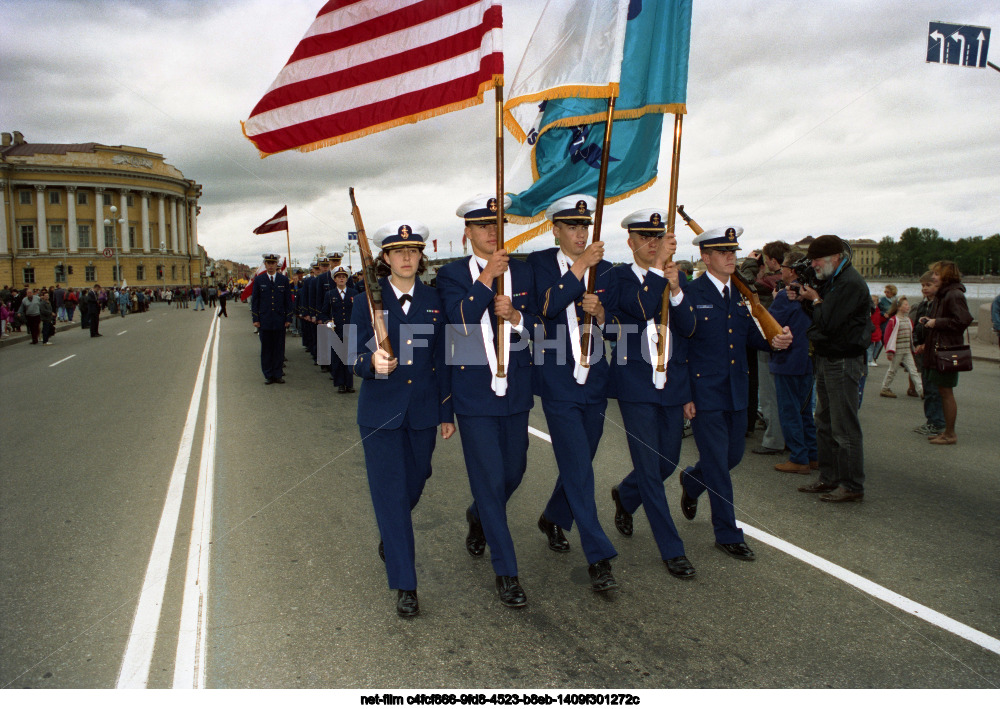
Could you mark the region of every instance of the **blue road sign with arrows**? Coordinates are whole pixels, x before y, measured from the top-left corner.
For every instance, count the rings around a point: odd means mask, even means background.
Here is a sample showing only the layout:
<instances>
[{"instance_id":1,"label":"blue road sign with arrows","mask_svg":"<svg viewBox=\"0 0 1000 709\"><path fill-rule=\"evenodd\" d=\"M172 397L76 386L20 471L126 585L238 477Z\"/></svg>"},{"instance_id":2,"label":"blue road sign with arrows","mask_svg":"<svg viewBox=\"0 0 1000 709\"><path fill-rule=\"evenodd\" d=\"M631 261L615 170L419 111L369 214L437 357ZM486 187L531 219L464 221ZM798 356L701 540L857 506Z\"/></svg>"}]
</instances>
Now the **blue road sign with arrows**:
<instances>
[{"instance_id":1,"label":"blue road sign with arrows","mask_svg":"<svg viewBox=\"0 0 1000 709\"><path fill-rule=\"evenodd\" d=\"M930 22L928 31L927 62L982 68L987 67L990 28L937 22Z\"/></svg>"}]
</instances>

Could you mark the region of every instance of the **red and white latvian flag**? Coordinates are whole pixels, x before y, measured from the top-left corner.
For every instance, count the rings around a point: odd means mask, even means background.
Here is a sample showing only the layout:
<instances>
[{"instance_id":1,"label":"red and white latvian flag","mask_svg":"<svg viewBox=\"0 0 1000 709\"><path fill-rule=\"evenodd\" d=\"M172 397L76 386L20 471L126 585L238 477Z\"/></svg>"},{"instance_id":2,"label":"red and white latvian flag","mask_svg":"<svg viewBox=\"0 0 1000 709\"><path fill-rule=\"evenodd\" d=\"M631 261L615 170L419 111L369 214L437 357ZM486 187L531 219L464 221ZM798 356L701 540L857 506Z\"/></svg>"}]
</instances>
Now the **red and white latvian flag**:
<instances>
[{"instance_id":1,"label":"red and white latvian flag","mask_svg":"<svg viewBox=\"0 0 1000 709\"><path fill-rule=\"evenodd\" d=\"M287 210L287 204L271 218L253 230L253 234L263 234L278 231L287 231L288 227Z\"/></svg>"},{"instance_id":2,"label":"red and white latvian flag","mask_svg":"<svg viewBox=\"0 0 1000 709\"><path fill-rule=\"evenodd\" d=\"M258 148L262 157L293 149L307 152L480 103L485 91L502 84L503 60L501 41L502 14L500 0L328 0L269 89L243 124L244 135Z\"/></svg>"}]
</instances>

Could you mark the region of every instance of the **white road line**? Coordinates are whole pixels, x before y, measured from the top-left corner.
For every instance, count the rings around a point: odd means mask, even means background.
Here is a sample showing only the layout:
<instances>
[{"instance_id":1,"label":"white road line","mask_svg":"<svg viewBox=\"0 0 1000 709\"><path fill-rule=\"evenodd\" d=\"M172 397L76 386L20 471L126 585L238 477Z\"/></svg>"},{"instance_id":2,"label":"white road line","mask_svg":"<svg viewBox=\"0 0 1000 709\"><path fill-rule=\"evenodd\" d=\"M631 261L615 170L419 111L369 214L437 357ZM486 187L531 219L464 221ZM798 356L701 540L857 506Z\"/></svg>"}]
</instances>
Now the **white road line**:
<instances>
[{"instance_id":1,"label":"white road line","mask_svg":"<svg viewBox=\"0 0 1000 709\"><path fill-rule=\"evenodd\" d=\"M147 323L152 322L152 319L149 319L146 321Z\"/></svg>"},{"instance_id":2,"label":"white road line","mask_svg":"<svg viewBox=\"0 0 1000 709\"><path fill-rule=\"evenodd\" d=\"M207 620L209 582L209 566L212 530L214 487L214 469L217 434L217 382L220 328L216 328L209 377L200 468L192 525L174 671L173 689L204 689L206 676Z\"/></svg>"},{"instance_id":3,"label":"white road line","mask_svg":"<svg viewBox=\"0 0 1000 709\"><path fill-rule=\"evenodd\" d=\"M64 358L54 363L49 365L50 368L58 365L76 356L75 354Z\"/></svg>"},{"instance_id":4,"label":"white road line","mask_svg":"<svg viewBox=\"0 0 1000 709\"><path fill-rule=\"evenodd\" d=\"M128 330L124 330L117 333L116 337L126 333L127 331Z\"/></svg>"},{"instance_id":5,"label":"white road line","mask_svg":"<svg viewBox=\"0 0 1000 709\"><path fill-rule=\"evenodd\" d=\"M737 520L746 535L773 547L830 575L858 589L903 611L951 633L970 641L989 651L1000 654L1000 640L986 634L907 598L846 569L779 538ZM528 432L551 444L551 439L548 434L529 426Z\"/></svg>"},{"instance_id":6,"label":"white road line","mask_svg":"<svg viewBox=\"0 0 1000 709\"><path fill-rule=\"evenodd\" d=\"M159 523L117 683L117 688L146 688L157 633L183 493L191 452L207 365L215 327L214 321L210 328L201 359L186 419Z\"/></svg>"}]
</instances>

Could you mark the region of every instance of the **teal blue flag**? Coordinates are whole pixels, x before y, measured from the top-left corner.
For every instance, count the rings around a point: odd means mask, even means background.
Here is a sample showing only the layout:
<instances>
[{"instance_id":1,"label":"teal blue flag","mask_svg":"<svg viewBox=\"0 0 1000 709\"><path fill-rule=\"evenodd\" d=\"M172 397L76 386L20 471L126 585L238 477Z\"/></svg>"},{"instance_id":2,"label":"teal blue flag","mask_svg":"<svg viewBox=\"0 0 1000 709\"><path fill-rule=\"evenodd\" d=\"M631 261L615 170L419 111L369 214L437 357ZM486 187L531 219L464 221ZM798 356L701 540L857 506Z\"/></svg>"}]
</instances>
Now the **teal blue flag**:
<instances>
[{"instance_id":1,"label":"teal blue flag","mask_svg":"<svg viewBox=\"0 0 1000 709\"><path fill-rule=\"evenodd\" d=\"M692 0L631 0L626 28L620 86L615 108L605 199L606 203L617 201L650 186L656 178L664 113L685 113ZM533 184L523 192L511 195L513 203L505 212L519 222L538 222L551 202L570 194L596 194L608 101L600 98L557 98L543 101L535 125L527 134L527 143L532 145ZM514 238L508 248L513 248L535 234L528 233Z\"/></svg>"}]
</instances>

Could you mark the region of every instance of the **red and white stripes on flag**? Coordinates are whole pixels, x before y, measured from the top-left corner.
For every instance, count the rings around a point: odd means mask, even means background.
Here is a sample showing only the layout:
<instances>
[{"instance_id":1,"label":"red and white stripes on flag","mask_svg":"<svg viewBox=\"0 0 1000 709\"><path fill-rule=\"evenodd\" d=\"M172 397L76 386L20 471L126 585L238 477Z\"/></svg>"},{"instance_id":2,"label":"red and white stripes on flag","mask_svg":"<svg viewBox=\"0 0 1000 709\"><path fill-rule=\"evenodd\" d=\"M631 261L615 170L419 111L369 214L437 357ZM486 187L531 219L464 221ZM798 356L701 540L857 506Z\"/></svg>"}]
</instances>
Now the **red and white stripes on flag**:
<instances>
[{"instance_id":1,"label":"red and white stripes on flag","mask_svg":"<svg viewBox=\"0 0 1000 709\"><path fill-rule=\"evenodd\" d=\"M263 234L278 231L287 231L288 227L287 210L287 205L280 210L270 219L253 230L253 234Z\"/></svg>"},{"instance_id":2,"label":"red and white stripes on flag","mask_svg":"<svg viewBox=\"0 0 1000 709\"><path fill-rule=\"evenodd\" d=\"M502 14L500 0L328 0L282 70L242 127L245 134L264 156L292 149L310 151L480 103L484 92L503 82L503 59L501 41Z\"/></svg>"}]
</instances>

